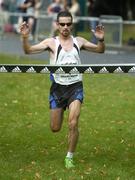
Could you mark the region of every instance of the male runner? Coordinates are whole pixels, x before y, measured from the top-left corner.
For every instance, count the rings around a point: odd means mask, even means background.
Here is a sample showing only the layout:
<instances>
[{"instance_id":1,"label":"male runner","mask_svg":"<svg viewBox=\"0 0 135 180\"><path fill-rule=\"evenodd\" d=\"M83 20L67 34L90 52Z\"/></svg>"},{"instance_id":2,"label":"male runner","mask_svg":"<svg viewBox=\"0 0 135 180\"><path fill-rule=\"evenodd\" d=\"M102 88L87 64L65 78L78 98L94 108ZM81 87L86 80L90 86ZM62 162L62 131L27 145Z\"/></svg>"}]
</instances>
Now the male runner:
<instances>
[{"instance_id":1,"label":"male runner","mask_svg":"<svg viewBox=\"0 0 135 180\"><path fill-rule=\"evenodd\" d=\"M24 52L27 54L40 53L45 51L49 51L50 55L50 65L66 65L70 64L75 65L81 64L80 55L80 50L85 50L99 53L103 53L105 49L104 40L104 27L101 25L96 27L95 31L92 30L95 36L98 40L97 45L93 44L82 37L74 37L71 35L73 19L71 14L67 11L61 11L57 16L57 24L59 32L58 36L46 39L35 45L30 45L28 41L30 30L26 22L23 22L20 28L21 33ZM68 124L69 128L68 145L67 154L65 158L65 168L74 168L73 158L73 154L75 151L78 140L79 133L78 130L78 122L80 114L81 106L83 99L83 93L82 74L51 74L52 86L51 84L50 93L50 122L51 130L54 132L58 132L61 128L63 117L64 111L67 107L69 109Z\"/></svg>"}]
</instances>

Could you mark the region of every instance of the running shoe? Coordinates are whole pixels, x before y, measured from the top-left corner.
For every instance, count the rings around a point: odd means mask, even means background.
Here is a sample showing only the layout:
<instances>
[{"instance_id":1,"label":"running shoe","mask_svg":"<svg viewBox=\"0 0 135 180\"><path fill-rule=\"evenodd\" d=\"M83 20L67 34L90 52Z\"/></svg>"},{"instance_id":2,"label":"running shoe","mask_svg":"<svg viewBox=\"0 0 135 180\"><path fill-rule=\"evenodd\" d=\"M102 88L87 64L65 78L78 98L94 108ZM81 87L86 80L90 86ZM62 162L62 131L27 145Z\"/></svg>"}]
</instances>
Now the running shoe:
<instances>
[{"instance_id":1,"label":"running shoe","mask_svg":"<svg viewBox=\"0 0 135 180\"><path fill-rule=\"evenodd\" d=\"M76 167L75 166L73 163L73 159L71 158L66 157L65 160L65 167L68 169Z\"/></svg>"}]
</instances>

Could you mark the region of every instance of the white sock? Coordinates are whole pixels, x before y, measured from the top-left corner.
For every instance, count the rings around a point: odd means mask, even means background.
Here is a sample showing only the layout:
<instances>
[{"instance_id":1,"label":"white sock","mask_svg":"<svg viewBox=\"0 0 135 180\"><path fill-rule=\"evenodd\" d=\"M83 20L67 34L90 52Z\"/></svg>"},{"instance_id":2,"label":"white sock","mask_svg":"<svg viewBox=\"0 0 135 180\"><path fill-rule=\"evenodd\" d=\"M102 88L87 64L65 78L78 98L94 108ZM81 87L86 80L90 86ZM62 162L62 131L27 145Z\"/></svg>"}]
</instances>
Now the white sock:
<instances>
[{"instance_id":1,"label":"white sock","mask_svg":"<svg viewBox=\"0 0 135 180\"><path fill-rule=\"evenodd\" d=\"M71 158L73 158L73 153L72 152L68 152L66 156L66 157Z\"/></svg>"}]
</instances>

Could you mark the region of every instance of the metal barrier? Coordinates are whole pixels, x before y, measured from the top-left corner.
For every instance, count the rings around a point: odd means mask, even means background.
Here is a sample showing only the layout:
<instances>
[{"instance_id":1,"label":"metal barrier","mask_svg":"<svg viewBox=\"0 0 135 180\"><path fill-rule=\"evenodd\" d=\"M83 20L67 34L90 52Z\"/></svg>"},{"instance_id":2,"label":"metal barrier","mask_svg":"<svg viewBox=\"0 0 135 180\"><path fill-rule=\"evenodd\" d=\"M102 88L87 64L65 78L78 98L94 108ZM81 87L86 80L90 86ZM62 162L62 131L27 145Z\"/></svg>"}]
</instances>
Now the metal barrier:
<instances>
[{"instance_id":1,"label":"metal barrier","mask_svg":"<svg viewBox=\"0 0 135 180\"><path fill-rule=\"evenodd\" d=\"M123 26L123 21L121 16L107 15L101 15L100 17L100 21L105 27L105 41L107 46L111 46L120 47L122 46L122 42Z\"/></svg>"},{"instance_id":2,"label":"metal barrier","mask_svg":"<svg viewBox=\"0 0 135 180\"><path fill-rule=\"evenodd\" d=\"M90 29L89 25L91 21L97 21L101 23L105 26L105 34L106 46L114 46L118 47L122 46L123 24L124 25L128 25L126 24L135 25L135 21L123 21L121 17L119 16L113 16L103 15L99 17L101 18L93 17L83 17L81 16L75 17L80 24L81 24L81 22L85 23L86 28L84 29L85 33L91 34L90 33ZM35 32L35 41L41 40L48 36L51 30L51 24L55 17L53 15L41 14L37 17L37 22ZM12 13L6 12L7 15L5 16L12 17L19 17L28 16L27 14L23 13ZM1 27L5 24L1 23L0 26ZM4 17L0 16L0 20L1 19Z\"/></svg>"},{"instance_id":3,"label":"metal barrier","mask_svg":"<svg viewBox=\"0 0 135 180\"><path fill-rule=\"evenodd\" d=\"M51 73L55 73L64 74L68 73L70 74L87 73L89 74L94 73L101 73L99 74L106 73L135 73L135 64L97 64L79 65L65 65L57 66L59 65L54 66L48 65L38 65L30 64L32 65L24 64L0 64L0 73L44 73L42 74Z\"/></svg>"}]
</instances>

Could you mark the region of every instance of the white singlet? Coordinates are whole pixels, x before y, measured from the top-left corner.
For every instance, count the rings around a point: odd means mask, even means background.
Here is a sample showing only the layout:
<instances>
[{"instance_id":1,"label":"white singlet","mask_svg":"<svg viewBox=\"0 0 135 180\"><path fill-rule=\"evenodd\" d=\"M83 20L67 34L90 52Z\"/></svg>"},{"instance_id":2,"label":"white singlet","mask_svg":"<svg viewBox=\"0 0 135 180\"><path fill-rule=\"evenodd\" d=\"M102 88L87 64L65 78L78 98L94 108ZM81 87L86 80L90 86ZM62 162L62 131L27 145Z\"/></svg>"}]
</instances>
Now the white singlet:
<instances>
[{"instance_id":1,"label":"white singlet","mask_svg":"<svg viewBox=\"0 0 135 180\"><path fill-rule=\"evenodd\" d=\"M76 38L72 37L73 41L73 46L71 50L67 51L65 51L62 47L58 38L57 36L55 39L56 49L54 59L50 59L50 64L53 65L77 65L81 64L80 55L79 57L80 50L79 46L77 42ZM70 74L66 73L60 74L54 73L56 74L52 74L54 81L59 84L64 85L69 85L77 82L82 81L82 74L78 74L76 73Z\"/></svg>"}]
</instances>

